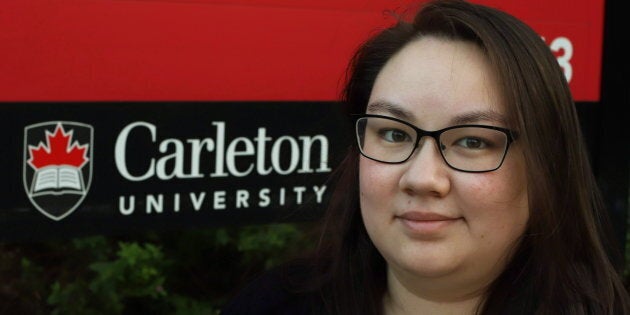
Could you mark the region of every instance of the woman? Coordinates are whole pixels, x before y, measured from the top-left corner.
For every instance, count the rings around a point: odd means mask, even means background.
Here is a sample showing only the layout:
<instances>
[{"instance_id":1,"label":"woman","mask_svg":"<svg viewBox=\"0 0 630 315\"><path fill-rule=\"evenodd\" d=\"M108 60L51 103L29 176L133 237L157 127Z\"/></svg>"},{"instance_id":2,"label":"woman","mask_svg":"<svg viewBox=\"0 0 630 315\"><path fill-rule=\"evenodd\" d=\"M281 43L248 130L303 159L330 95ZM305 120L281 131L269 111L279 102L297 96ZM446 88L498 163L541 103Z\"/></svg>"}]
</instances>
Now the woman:
<instances>
[{"instance_id":1,"label":"woman","mask_svg":"<svg viewBox=\"0 0 630 315\"><path fill-rule=\"evenodd\" d=\"M323 224L322 237L315 259L263 277L248 289L226 309L225 313L404 314L630 314L628 296L604 249L605 213L588 161L570 91L558 63L539 35L514 17L495 9L455 0L426 3L411 22L402 22L380 33L361 46L352 61L343 100L352 115L357 141L340 167L339 181Z\"/></svg>"}]
</instances>

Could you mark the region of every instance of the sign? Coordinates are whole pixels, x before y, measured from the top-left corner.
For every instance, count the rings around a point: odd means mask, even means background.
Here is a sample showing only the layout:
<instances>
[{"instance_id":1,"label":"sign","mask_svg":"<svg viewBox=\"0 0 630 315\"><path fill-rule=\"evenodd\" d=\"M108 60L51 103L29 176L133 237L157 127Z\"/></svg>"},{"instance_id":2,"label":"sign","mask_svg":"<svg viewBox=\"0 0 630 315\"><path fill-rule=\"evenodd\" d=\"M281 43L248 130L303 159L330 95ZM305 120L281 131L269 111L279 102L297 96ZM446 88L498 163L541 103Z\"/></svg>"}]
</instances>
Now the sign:
<instances>
[{"instance_id":1,"label":"sign","mask_svg":"<svg viewBox=\"0 0 630 315\"><path fill-rule=\"evenodd\" d=\"M323 210L331 192L327 183L349 142L345 132L347 126L336 103L209 103L189 102L129 103L102 102L98 103L2 103L0 121L3 179L0 183L2 206L0 213L0 239L37 239L94 233L104 234L152 229L237 224L316 218Z\"/></svg>"},{"instance_id":2,"label":"sign","mask_svg":"<svg viewBox=\"0 0 630 315\"><path fill-rule=\"evenodd\" d=\"M73 122L53 121L31 125L24 128L24 139L23 182L27 196L33 205L44 215L54 220L61 220L75 210L81 203L87 194L91 181L92 167L93 128L89 125Z\"/></svg>"},{"instance_id":3,"label":"sign","mask_svg":"<svg viewBox=\"0 0 630 315\"><path fill-rule=\"evenodd\" d=\"M373 33L395 22L394 15L386 12L403 12L417 1L385 0L308 0L294 1L272 0L142 0L3 0L0 7L0 101L73 101L134 100L144 101L181 100L221 101L333 101L338 99L343 84L345 69L354 50ZM604 0L533 0L529 1L505 0L481 0L475 1L500 8L522 19L536 30L556 55L577 101L598 101L600 97Z\"/></svg>"}]
</instances>

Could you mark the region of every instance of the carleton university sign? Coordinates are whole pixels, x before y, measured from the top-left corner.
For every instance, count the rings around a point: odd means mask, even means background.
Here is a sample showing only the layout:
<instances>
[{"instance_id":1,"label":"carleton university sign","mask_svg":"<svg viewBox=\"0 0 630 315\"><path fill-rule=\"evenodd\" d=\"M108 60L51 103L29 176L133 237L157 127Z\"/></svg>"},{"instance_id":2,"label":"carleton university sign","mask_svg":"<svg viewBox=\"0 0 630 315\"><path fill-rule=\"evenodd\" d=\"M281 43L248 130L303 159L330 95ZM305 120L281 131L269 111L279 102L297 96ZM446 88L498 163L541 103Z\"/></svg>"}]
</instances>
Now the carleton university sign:
<instances>
[{"instance_id":1,"label":"carleton university sign","mask_svg":"<svg viewBox=\"0 0 630 315\"><path fill-rule=\"evenodd\" d=\"M2 145L8 151L0 158L7 171L0 187L3 203L0 207L0 236L5 239L18 238L40 238L99 233L123 233L150 229L200 227L217 225L259 223L311 219L321 214L332 189L328 180L347 145L347 137L341 132L344 120L334 103L36 103L2 104L1 131L5 136Z\"/></svg>"}]
</instances>

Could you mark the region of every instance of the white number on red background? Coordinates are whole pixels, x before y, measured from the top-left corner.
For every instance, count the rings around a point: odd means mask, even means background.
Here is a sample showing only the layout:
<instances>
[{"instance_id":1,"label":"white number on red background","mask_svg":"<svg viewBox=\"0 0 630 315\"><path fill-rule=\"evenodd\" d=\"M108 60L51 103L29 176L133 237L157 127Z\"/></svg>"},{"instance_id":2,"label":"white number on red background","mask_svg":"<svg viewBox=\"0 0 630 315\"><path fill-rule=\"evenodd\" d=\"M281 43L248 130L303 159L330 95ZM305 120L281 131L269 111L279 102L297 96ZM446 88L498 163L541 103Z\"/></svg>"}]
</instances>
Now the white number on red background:
<instances>
[{"instance_id":1,"label":"white number on red background","mask_svg":"<svg viewBox=\"0 0 630 315\"><path fill-rule=\"evenodd\" d=\"M573 47L571 42L568 38L564 37L558 37L553 40L549 46L551 50L555 53L562 53L561 55L557 55L556 57L559 64L563 69L567 82L570 82L572 77L573 71L572 66L570 62L573 54Z\"/></svg>"}]
</instances>

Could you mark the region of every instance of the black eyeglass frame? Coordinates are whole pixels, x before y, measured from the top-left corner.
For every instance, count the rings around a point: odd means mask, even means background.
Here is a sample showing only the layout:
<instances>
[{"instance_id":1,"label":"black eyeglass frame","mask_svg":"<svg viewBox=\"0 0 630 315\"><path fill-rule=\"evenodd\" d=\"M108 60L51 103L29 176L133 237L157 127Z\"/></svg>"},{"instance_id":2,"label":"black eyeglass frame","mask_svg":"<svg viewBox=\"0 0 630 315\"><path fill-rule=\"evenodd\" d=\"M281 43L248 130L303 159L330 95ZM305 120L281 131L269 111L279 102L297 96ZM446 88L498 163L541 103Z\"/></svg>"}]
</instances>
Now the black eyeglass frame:
<instances>
[{"instance_id":1,"label":"black eyeglass frame","mask_svg":"<svg viewBox=\"0 0 630 315\"><path fill-rule=\"evenodd\" d=\"M444 161L449 167L455 170L468 173L482 173L494 171L500 168L504 161L510 146L510 144L518 138L518 132L505 128L486 125L472 124L456 125L433 131L428 131L421 129L406 121L394 117L372 114L357 114L352 116L354 117L355 135L359 151L366 158L379 162L389 164L402 164L409 160L416 150L421 139L426 136L433 138ZM455 167L449 163L444 155L443 151L440 147L440 139L441 134L449 130L462 128L467 127L475 127L496 130L505 134L507 141L503 155L501 160L497 167L492 169L486 170L474 171L466 170ZM379 160L369 156L365 153L363 151L359 134L359 121L363 118L372 118L370 117L386 119L398 122L410 127L411 128L416 131L416 139L413 148L408 156L404 160L397 162L390 162Z\"/></svg>"}]
</instances>

